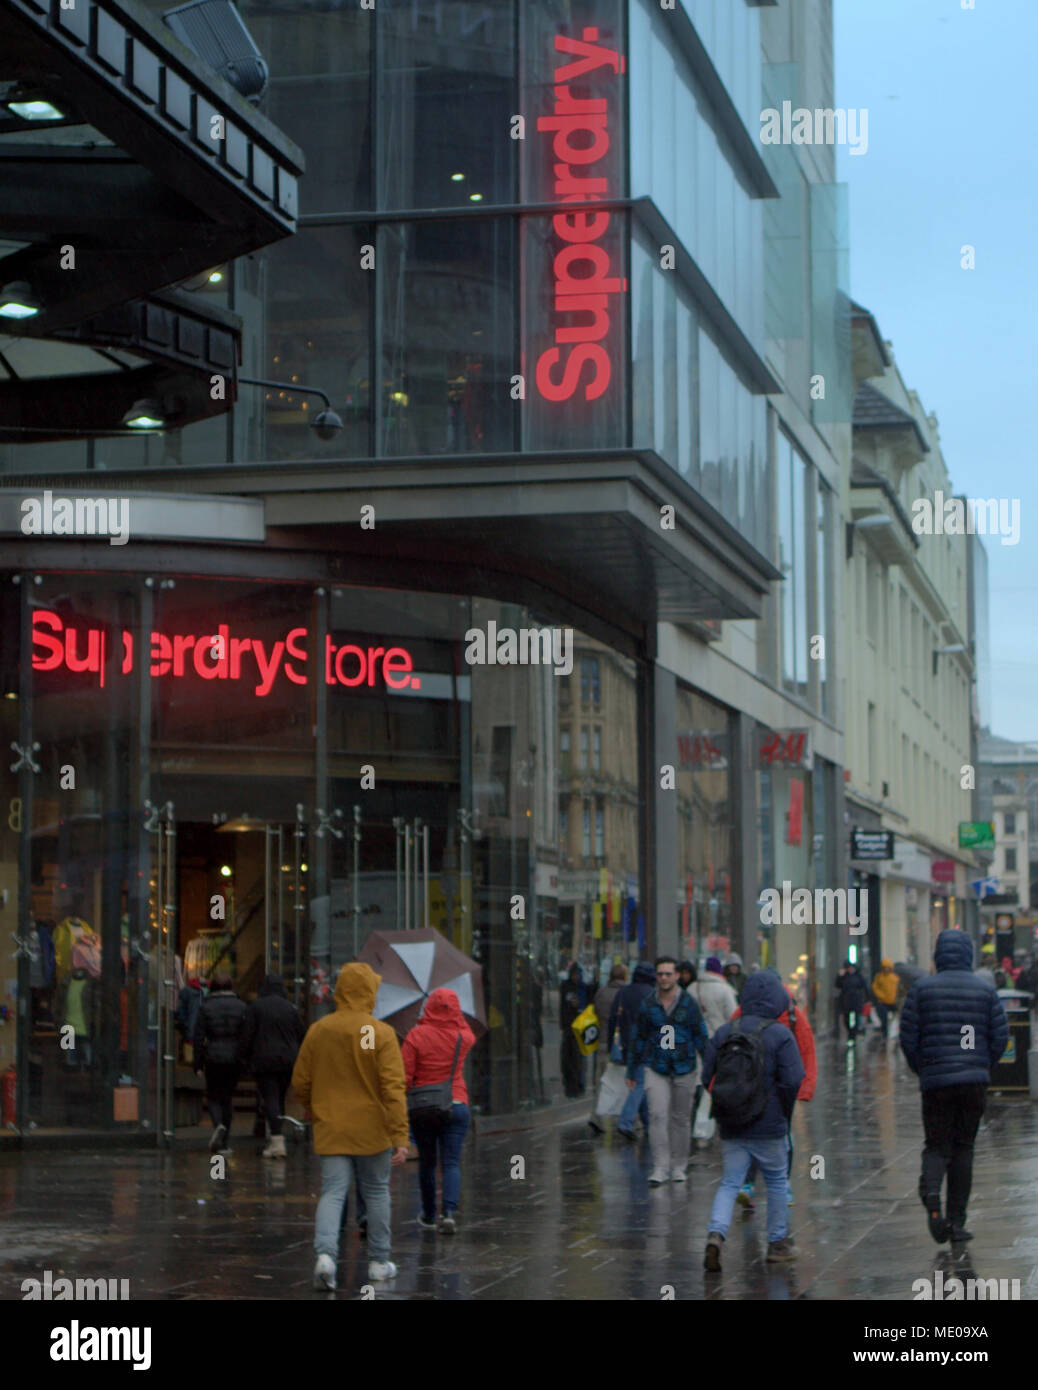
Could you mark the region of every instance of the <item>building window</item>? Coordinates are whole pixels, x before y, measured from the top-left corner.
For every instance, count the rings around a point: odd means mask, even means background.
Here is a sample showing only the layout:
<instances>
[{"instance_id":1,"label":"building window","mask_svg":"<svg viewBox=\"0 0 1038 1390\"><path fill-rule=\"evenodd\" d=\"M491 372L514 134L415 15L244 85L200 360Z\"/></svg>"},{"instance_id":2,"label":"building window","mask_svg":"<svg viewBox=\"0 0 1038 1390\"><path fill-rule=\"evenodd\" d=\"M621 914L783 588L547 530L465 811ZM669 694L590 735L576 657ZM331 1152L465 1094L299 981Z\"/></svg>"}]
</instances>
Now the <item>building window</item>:
<instances>
[{"instance_id":1,"label":"building window","mask_svg":"<svg viewBox=\"0 0 1038 1390\"><path fill-rule=\"evenodd\" d=\"M559 807L559 836L560 844L563 854L568 856L569 846L569 808L568 797L560 798Z\"/></svg>"},{"instance_id":2,"label":"building window","mask_svg":"<svg viewBox=\"0 0 1038 1390\"><path fill-rule=\"evenodd\" d=\"M508 816L510 812L510 777L513 730L511 726L494 726L492 732L490 778L492 787L491 800L491 815Z\"/></svg>"},{"instance_id":3,"label":"building window","mask_svg":"<svg viewBox=\"0 0 1038 1390\"><path fill-rule=\"evenodd\" d=\"M570 775L570 755L571 751L570 738L570 731L568 727L561 727L560 732L559 769L560 777L567 779Z\"/></svg>"},{"instance_id":4,"label":"building window","mask_svg":"<svg viewBox=\"0 0 1038 1390\"><path fill-rule=\"evenodd\" d=\"M600 663L598 657L582 657L581 662L581 700L586 703L600 704Z\"/></svg>"},{"instance_id":5,"label":"building window","mask_svg":"<svg viewBox=\"0 0 1038 1390\"><path fill-rule=\"evenodd\" d=\"M875 749L876 729L876 705L869 701L867 709L867 751L866 749L868 785L873 790L876 785Z\"/></svg>"},{"instance_id":6,"label":"building window","mask_svg":"<svg viewBox=\"0 0 1038 1390\"><path fill-rule=\"evenodd\" d=\"M602 732L601 727L596 726L593 730L593 756L592 767L595 772L601 772L602 768Z\"/></svg>"},{"instance_id":7,"label":"building window","mask_svg":"<svg viewBox=\"0 0 1038 1390\"><path fill-rule=\"evenodd\" d=\"M581 771L587 771L589 764L589 731L586 726L581 728L580 735L580 767Z\"/></svg>"},{"instance_id":8,"label":"building window","mask_svg":"<svg viewBox=\"0 0 1038 1390\"><path fill-rule=\"evenodd\" d=\"M1016 820L1015 813L1009 812L1005 812L1003 816L1003 826L1005 835L1015 835L1016 831Z\"/></svg>"},{"instance_id":9,"label":"building window","mask_svg":"<svg viewBox=\"0 0 1038 1390\"><path fill-rule=\"evenodd\" d=\"M1005 862L1005 872L1016 872L1017 868L1017 852L1015 848L1006 848L1004 852Z\"/></svg>"},{"instance_id":10,"label":"building window","mask_svg":"<svg viewBox=\"0 0 1038 1390\"><path fill-rule=\"evenodd\" d=\"M601 859L605 856L604 843L604 803L599 799L595 805L595 857Z\"/></svg>"},{"instance_id":11,"label":"building window","mask_svg":"<svg viewBox=\"0 0 1038 1390\"><path fill-rule=\"evenodd\" d=\"M780 435L778 450L778 518L779 564L783 577L781 600L781 630L782 680L786 691L807 698L807 667L809 646L805 508L807 477L807 465L785 437Z\"/></svg>"},{"instance_id":12,"label":"building window","mask_svg":"<svg viewBox=\"0 0 1038 1390\"><path fill-rule=\"evenodd\" d=\"M585 801L583 807L582 842L582 855L585 860L591 858L591 807L590 802Z\"/></svg>"}]
</instances>

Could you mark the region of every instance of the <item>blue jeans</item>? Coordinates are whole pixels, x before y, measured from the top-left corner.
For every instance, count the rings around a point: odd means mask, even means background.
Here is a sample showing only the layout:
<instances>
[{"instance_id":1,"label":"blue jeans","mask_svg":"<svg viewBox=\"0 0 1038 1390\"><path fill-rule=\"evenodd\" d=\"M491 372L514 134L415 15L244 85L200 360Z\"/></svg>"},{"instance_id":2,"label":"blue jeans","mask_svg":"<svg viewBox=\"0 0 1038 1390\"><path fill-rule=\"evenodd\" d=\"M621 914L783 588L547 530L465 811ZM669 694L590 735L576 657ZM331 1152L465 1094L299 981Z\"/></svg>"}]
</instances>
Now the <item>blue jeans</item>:
<instances>
[{"instance_id":1,"label":"blue jeans","mask_svg":"<svg viewBox=\"0 0 1038 1390\"><path fill-rule=\"evenodd\" d=\"M877 1012L880 1022L883 1037L887 1038L889 1034L889 1019L890 1015L893 1011L890 1005L877 1000Z\"/></svg>"},{"instance_id":2,"label":"blue jeans","mask_svg":"<svg viewBox=\"0 0 1038 1390\"><path fill-rule=\"evenodd\" d=\"M358 1187L366 1206L369 1259L386 1262L390 1256L390 1196L389 1187L391 1148L371 1155L320 1155L322 1187L316 1215L314 1251L318 1255L326 1254L337 1260L343 1208L348 1195L351 1179L355 1172Z\"/></svg>"},{"instance_id":3,"label":"blue jeans","mask_svg":"<svg viewBox=\"0 0 1038 1390\"><path fill-rule=\"evenodd\" d=\"M737 1193L746 1180L751 1163L756 1160L767 1186L767 1226L769 1243L781 1240L788 1235L787 1178L787 1140L783 1138L722 1140L722 1179L714 1200L709 1223L709 1230L725 1236L730 1225Z\"/></svg>"},{"instance_id":4,"label":"blue jeans","mask_svg":"<svg viewBox=\"0 0 1038 1390\"><path fill-rule=\"evenodd\" d=\"M644 1086L644 1073L642 1072L634 1089L628 1091L628 1095L617 1121L618 1128L629 1132L633 1130L635 1118L639 1115L646 1129L649 1125L649 1112L647 1099Z\"/></svg>"},{"instance_id":5,"label":"blue jeans","mask_svg":"<svg viewBox=\"0 0 1038 1390\"><path fill-rule=\"evenodd\" d=\"M460 1154L470 1122L470 1111L466 1104L453 1102L450 1120L441 1127L425 1127L412 1121L412 1131L419 1154L419 1179L423 1217L430 1222L436 1216L436 1182L438 1153L442 1171L442 1214L450 1215L457 1209L460 1198Z\"/></svg>"}]
</instances>

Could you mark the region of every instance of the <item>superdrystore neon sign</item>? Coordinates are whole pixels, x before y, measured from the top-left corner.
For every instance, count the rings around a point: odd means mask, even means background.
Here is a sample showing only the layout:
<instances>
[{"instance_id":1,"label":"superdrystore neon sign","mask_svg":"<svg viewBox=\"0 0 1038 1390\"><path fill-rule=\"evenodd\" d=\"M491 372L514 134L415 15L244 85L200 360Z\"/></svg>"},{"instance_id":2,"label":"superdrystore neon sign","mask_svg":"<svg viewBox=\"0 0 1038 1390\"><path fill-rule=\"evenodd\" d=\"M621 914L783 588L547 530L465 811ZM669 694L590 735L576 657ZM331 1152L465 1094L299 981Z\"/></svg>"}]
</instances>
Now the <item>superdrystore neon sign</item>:
<instances>
[{"instance_id":1,"label":"superdrystore neon sign","mask_svg":"<svg viewBox=\"0 0 1038 1390\"><path fill-rule=\"evenodd\" d=\"M268 697L279 677L298 687L308 683L308 629L299 625L273 641L234 632L223 622L211 634L165 634L158 630L149 633L149 673L152 677L175 680L194 675L204 680L252 684L255 697ZM103 627L77 627L66 624L58 613L40 608L33 613L33 670L95 674L100 687L104 687L113 632ZM420 690L420 678L413 673L412 653L400 646L338 644L328 635L325 642L323 673L325 685L352 688L381 686L391 691ZM135 668L135 636L124 628L121 632L120 673L128 674Z\"/></svg>"},{"instance_id":2,"label":"superdrystore neon sign","mask_svg":"<svg viewBox=\"0 0 1038 1390\"><path fill-rule=\"evenodd\" d=\"M607 236L612 220L610 211L561 212L552 217L552 229L559 246L551 263L554 286L554 345L544 350L536 360L535 381L539 395L556 403L570 399L581 385L587 402L601 397L608 387L613 372L608 347L612 317L617 311L616 297L628 289L628 280L616 273L608 247L615 240ZM554 70L553 112L537 119L537 131L551 134L554 200L566 204L589 204L620 195L621 189L609 187L610 152L610 109L617 111L615 80L626 71L626 59L615 50L598 45L599 28L583 27L580 38L557 33L553 48L567 59ZM574 94L574 83L596 95L581 97Z\"/></svg>"}]
</instances>

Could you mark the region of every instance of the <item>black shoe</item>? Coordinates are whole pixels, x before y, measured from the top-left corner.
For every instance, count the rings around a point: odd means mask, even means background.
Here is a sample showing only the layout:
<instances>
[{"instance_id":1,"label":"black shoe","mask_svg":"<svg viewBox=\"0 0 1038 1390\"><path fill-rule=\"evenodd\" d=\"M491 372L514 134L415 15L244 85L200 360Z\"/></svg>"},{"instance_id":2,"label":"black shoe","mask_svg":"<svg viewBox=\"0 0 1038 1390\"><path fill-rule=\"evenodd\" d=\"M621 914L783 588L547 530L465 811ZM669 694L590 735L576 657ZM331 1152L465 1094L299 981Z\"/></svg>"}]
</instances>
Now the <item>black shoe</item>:
<instances>
[{"instance_id":1,"label":"black shoe","mask_svg":"<svg viewBox=\"0 0 1038 1390\"><path fill-rule=\"evenodd\" d=\"M716 1232L710 1232L704 1254L704 1268L707 1272L716 1273L721 1272L721 1249L724 1237Z\"/></svg>"},{"instance_id":2,"label":"black shoe","mask_svg":"<svg viewBox=\"0 0 1038 1390\"><path fill-rule=\"evenodd\" d=\"M632 1143L637 1141L637 1135L631 1130L617 1126L616 1129L616 1133Z\"/></svg>"},{"instance_id":3,"label":"black shoe","mask_svg":"<svg viewBox=\"0 0 1038 1390\"><path fill-rule=\"evenodd\" d=\"M606 1129L593 1117L588 1120L588 1127L594 1132L600 1134L604 1134Z\"/></svg>"},{"instance_id":4,"label":"black shoe","mask_svg":"<svg viewBox=\"0 0 1038 1390\"><path fill-rule=\"evenodd\" d=\"M946 1243L949 1239L951 1227L949 1222L943 1217L940 1207L940 1197L926 1200L929 1232L937 1244Z\"/></svg>"},{"instance_id":5,"label":"black shoe","mask_svg":"<svg viewBox=\"0 0 1038 1390\"><path fill-rule=\"evenodd\" d=\"M950 1240L953 1245L963 1244L973 1239L973 1233L967 1230L961 1225L957 1225L949 1222Z\"/></svg>"}]
</instances>

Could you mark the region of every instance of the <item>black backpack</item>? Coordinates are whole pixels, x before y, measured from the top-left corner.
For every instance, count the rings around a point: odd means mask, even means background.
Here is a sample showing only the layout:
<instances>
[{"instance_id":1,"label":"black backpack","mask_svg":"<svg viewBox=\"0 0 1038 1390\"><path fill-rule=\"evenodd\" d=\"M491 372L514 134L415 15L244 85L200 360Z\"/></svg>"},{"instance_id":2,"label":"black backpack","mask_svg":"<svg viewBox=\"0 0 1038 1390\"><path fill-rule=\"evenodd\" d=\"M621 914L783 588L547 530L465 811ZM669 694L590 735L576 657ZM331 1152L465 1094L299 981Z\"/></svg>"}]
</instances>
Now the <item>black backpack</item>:
<instances>
[{"instance_id":1,"label":"black backpack","mask_svg":"<svg viewBox=\"0 0 1038 1390\"><path fill-rule=\"evenodd\" d=\"M768 1099L765 1081L765 1052L763 1032L775 1019L755 1017L747 1026L747 1019L740 1017L732 1022L729 1033L718 1048L711 1092L714 1115L723 1125L738 1129L748 1127L763 1113Z\"/></svg>"}]
</instances>

